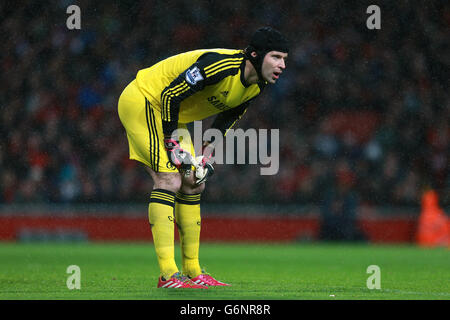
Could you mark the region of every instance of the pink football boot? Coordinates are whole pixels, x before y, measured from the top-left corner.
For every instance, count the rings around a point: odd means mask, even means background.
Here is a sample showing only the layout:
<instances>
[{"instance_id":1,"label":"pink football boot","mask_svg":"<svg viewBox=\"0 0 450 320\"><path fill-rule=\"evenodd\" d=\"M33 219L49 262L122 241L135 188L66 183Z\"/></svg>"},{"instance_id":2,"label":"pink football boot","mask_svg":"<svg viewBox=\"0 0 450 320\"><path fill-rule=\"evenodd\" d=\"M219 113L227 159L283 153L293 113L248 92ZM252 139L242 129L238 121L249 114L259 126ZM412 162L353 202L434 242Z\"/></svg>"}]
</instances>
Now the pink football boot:
<instances>
[{"instance_id":1,"label":"pink football boot","mask_svg":"<svg viewBox=\"0 0 450 320\"><path fill-rule=\"evenodd\" d=\"M212 276L207 273L203 272L203 273L191 279L191 281L195 283L200 285L213 286L232 286L229 284L227 284L219 281L213 278Z\"/></svg>"},{"instance_id":2,"label":"pink football boot","mask_svg":"<svg viewBox=\"0 0 450 320\"><path fill-rule=\"evenodd\" d=\"M183 276L178 272L173 275L167 280L163 279L163 277L160 277L158 283L157 288L181 288L202 289L207 289L208 287L204 285L194 283L187 277Z\"/></svg>"}]
</instances>

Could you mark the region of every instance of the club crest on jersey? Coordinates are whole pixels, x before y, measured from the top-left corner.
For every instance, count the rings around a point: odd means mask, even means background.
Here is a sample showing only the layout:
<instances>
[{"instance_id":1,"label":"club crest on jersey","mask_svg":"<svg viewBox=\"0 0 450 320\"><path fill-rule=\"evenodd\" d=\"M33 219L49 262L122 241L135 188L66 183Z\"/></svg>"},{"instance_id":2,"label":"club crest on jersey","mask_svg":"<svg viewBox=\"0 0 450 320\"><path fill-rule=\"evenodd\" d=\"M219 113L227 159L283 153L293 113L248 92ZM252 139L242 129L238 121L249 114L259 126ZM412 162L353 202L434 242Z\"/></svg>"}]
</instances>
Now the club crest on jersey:
<instances>
[{"instance_id":1,"label":"club crest on jersey","mask_svg":"<svg viewBox=\"0 0 450 320\"><path fill-rule=\"evenodd\" d=\"M167 168L171 170L175 170L177 168L169 161L167 161L166 166Z\"/></svg>"},{"instance_id":2,"label":"club crest on jersey","mask_svg":"<svg viewBox=\"0 0 450 320\"><path fill-rule=\"evenodd\" d=\"M204 79L202 75L201 74L200 70L197 66L193 68L186 71L186 80L189 84L194 85L199 81L203 80Z\"/></svg>"}]
</instances>

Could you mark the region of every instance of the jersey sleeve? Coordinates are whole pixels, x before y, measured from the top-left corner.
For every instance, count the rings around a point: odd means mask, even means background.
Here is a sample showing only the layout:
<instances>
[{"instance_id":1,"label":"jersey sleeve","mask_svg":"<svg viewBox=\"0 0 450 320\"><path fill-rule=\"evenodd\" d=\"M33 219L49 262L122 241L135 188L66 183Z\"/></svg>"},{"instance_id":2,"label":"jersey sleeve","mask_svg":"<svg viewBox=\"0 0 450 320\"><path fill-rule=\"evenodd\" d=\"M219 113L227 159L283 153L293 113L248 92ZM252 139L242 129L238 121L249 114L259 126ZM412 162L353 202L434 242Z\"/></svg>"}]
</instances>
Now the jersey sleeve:
<instances>
[{"instance_id":1,"label":"jersey sleeve","mask_svg":"<svg viewBox=\"0 0 450 320\"><path fill-rule=\"evenodd\" d=\"M219 129L225 137L229 129L231 129L235 124L246 112L249 106L249 100L239 106L229 110L223 112L217 115L211 127L212 128Z\"/></svg>"},{"instance_id":2,"label":"jersey sleeve","mask_svg":"<svg viewBox=\"0 0 450 320\"><path fill-rule=\"evenodd\" d=\"M163 130L164 135L171 135L178 125L178 115L180 107L180 103L185 99L197 92L201 90L208 85L212 85L231 75L237 74L240 65L244 59L243 54L227 55L211 52L203 55L193 64L184 71L165 88L161 94L161 111Z\"/></svg>"}]
</instances>

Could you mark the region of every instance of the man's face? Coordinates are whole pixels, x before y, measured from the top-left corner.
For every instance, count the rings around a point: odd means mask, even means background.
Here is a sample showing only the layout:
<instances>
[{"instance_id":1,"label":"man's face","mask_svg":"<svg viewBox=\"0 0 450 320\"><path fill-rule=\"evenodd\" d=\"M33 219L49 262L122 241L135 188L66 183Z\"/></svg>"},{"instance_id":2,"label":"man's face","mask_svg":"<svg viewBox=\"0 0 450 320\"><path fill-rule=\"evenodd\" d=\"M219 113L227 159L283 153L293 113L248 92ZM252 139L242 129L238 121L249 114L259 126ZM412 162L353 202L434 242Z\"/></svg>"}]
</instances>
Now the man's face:
<instances>
[{"instance_id":1,"label":"man's face","mask_svg":"<svg viewBox=\"0 0 450 320\"><path fill-rule=\"evenodd\" d=\"M269 83L274 84L278 79L281 74L286 67L285 61L287 58L288 54L283 52L277 51L269 51L265 56L262 65L261 72L263 79Z\"/></svg>"}]
</instances>

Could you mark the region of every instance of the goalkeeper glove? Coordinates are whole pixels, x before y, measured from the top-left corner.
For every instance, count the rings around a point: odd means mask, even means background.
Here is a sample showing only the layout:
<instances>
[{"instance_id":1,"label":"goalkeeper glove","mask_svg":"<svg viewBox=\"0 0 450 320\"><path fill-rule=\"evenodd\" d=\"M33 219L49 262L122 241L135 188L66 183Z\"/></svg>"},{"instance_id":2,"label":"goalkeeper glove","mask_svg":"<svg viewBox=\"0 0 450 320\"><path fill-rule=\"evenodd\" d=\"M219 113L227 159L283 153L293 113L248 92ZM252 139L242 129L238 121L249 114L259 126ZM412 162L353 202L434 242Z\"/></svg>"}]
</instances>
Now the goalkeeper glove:
<instances>
[{"instance_id":1,"label":"goalkeeper glove","mask_svg":"<svg viewBox=\"0 0 450 320\"><path fill-rule=\"evenodd\" d=\"M164 144L169 160L177 169L181 170L190 171L192 164L192 156L187 152L182 149L178 141L170 137L166 137L164 140Z\"/></svg>"},{"instance_id":2,"label":"goalkeeper glove","mask_svg":"<svg viewBox=\"0 0 450 320\"><path fill-rule=\"evenodd\" d=\"M213 164L208 163L205 156L200 156L196 158L195 169L196 185L203 183L214 173L214 169L212 165Z\"/></svg>"},{"instance_id":3,"label":"goalkeeper glove","mask_svg":"<svg viewBox=\"0 0 450 320\"><path fill-rule=\"evenodd\" d=\"M203 151L203 155L196 157L194 164L195 168L196 185L197 184L198 185L205 182L209 176L210 177L214 173L214 169L211 163L210 162L212 156L213 148L208 148L208 146L204 146Z\"/></svg>"}]
</instances>

